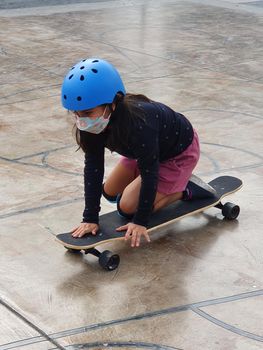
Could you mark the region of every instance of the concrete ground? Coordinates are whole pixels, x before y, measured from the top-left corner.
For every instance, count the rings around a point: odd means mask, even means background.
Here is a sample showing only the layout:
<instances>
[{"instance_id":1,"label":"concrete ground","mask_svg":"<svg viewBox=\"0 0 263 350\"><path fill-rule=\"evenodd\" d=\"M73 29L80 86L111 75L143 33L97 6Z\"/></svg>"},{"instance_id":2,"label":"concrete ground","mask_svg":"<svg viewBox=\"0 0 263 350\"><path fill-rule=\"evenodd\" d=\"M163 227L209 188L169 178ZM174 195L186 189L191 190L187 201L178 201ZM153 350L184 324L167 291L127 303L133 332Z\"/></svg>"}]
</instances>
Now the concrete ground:
<instances>
[{"instance_id":1,"label":"concrete ground","mask_svg":"<svg viewBox=\"0 0 263 350\"><path fill-rule=\"evenodd\" d=\"M263 219L262 215L263 159L262 87L263 1L175 1L170 0L154 1L117 1L52 1L2 1L0 8L1 142L0 161L1 166L0 263L0 349L133 349L234 350L258 350L263 348L263 266L262 243ZM71 254L54 241L55 234L68 231L80 223L83 207L83 154L78 151L71 133L73 121L60 105L60 88L63 77L73 63L91 56L106 58L119 68L128 91L144 93L151 98L166 103L189 118L200 135L203 156L195 172L208 181L220 175L233 175L243 179L244 187L226 199L240 205L241 213L237 221L224 221L218 209L212 209L163 228L152 235L152 243L135 250L122 242L104 245L122 256L119 270L107 272L100 268L95 258ZM106 176L119 157L107 152ZM114 210L114 206L102 200L103 213Z\"/></svg>"}]
</instances>

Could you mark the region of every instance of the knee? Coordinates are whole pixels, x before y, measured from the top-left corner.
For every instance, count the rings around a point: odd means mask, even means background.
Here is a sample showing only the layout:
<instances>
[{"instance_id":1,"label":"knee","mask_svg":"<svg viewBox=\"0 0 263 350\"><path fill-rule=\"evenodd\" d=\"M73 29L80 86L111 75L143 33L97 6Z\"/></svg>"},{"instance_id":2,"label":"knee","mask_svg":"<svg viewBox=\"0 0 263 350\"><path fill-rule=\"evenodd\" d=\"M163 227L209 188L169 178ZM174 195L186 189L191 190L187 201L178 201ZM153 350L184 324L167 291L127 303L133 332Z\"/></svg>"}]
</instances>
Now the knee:
<instances>
[{"instance_id":1,"label":"knee","mask_svg":"<svg viewBox=\"0 0 263 350\"><path fill-rule=\"evenodd\" d=\"M124 217L125 218L130 219L134 216L134 212L133 208L130 208L125 202L121 201L122 197L121 193L120 195L117 196L117 210L120 216Z\"/></svg>"},{"instance_id":2,"label":"knee","mask_svg":"<svg viewBox=\"0 0 263 350\"><path fill-rule=\"evenodd\" d=\"M102 192L103 197L111 203L116 203L117 205L117 210L120 216L124 217L125 218L130 219L133 217L134 213L132 209L123 201L121 201L122 195L122 194L113 195L109 195L105 190L105 187L103 183Z\"/></svg>"},{"instance_id":3,"label":"knee","mask_svg":"<svg viewBox=\"0 0 263 350\"><path fill-rule=\"evenodd\" d=\"M103 197L111 203L116 203L117 201L117 199L118 195L109 195L105 190L105 184L103 184L102 189L102 193Z\"/></svg>"}]
</instances>

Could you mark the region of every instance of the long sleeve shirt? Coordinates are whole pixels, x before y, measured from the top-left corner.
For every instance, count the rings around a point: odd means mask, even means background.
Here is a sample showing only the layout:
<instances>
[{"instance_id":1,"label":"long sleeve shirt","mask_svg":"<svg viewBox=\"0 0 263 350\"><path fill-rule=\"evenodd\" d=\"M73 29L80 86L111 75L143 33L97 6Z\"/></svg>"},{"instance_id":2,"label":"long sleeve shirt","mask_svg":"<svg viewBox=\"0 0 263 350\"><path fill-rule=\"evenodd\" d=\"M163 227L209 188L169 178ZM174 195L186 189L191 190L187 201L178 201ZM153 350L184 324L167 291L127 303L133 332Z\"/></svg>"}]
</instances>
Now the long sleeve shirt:
<instances>
[{"instance_id":1,"label":"long sleeve shirt","mask_svg":"<svg viewBox=\"0 0 263 350\"><path fill-rule=\"evenodd\" d=\"M83 215L83 222L99 223L100 200L102 192L102 185L104 174L104 153L105 147L122 155L137 160L137 164L140 171L141 179L141 187L138 207L132 221L136 224L147 226L152 211L157 189L159 167L161 163L180 154L192 143L193 137L193 129L191 124L186 117L163 104L158 102L151 101L149 102L138 102L138 108L140 108L143 114L143 118L139 118L128 124L119 124L118 133L115 133L115 127L116 123L121 123L122 111L122 107L118 105L111 117L112 121L104 132L97 134L93 134L82 131L80 136L85 138L85 143L88 150L85 154L84 181L85 195L85 209ZM121 139L121 132L122 128L129 128L129 136L127 140Z\"/></svg>"}]
</instances>

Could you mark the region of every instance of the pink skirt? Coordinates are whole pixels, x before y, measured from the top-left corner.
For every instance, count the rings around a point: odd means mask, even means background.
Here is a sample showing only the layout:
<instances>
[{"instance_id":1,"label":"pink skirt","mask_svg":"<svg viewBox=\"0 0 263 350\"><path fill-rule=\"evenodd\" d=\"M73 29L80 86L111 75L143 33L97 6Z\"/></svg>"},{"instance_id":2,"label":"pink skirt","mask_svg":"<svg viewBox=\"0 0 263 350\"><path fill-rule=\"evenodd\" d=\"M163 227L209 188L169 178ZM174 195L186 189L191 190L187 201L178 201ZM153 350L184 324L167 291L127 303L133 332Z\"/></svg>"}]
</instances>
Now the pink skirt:
<instances>
[{"instance_id":1,"label":"pink skirt","mask_svg":"<svg viewBox=\"0 0 263 350\"><path fill-rule=\"evenodd\" d=\"M183 152L179 155L164 162L160 162L158 183L157 192L165 194L171 194L184 191L189 180L195 167L196 166L200 156L200 149L198 136L195 130L194 133L194 137L191 145ZM130 169L134 172L136 178L140 173L135 159L131 159L126 157L122 157L120 161L124 166Z\"/></svg>"}]
</instances>

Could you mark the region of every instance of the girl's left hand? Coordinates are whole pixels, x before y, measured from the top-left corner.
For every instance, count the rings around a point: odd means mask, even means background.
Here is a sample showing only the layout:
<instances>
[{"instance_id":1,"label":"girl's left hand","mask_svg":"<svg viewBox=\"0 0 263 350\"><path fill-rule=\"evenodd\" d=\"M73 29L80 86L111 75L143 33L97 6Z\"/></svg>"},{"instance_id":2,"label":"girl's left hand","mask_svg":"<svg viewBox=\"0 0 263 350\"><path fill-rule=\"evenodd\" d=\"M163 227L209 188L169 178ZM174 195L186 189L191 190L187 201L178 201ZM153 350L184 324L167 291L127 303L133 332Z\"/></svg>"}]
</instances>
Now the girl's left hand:
<instances>
[{"instance_id":1,"label":"girl's left hand","mask_svg":"<svg viewBox=\"0 0 263 350\"><path fill-rule=\"evenodd\" d=\"M126 234L125 235L125 240L131 239L131 247L139 247L140 243L141 236L143 235L148 243L149 241L150 243L150 238L147 232L147 231L146 227L132 223L129 223L125 225L117 228L116 231L122 231L127 230Z\"/></svg>"}]
</instances>

